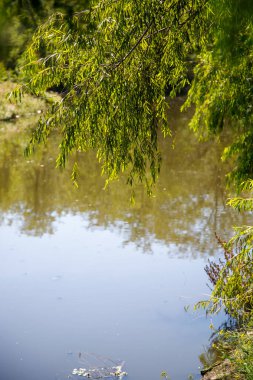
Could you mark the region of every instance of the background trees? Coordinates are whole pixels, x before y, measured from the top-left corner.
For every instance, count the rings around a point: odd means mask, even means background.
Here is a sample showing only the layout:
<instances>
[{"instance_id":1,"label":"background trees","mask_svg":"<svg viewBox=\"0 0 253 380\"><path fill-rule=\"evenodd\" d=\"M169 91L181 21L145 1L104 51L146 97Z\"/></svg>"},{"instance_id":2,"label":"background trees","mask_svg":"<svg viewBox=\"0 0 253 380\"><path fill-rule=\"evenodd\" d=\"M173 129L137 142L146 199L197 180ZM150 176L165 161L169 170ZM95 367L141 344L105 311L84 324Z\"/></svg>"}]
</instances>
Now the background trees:
<instances>
[{"instance_id":1,"label":"background trees","mask_svg":"<svg viewBox=\"0 0 253 380\"><path fill-rule=\"evenodd\" d=\"M80 10L87 6L90 0L72 0L68 1L62 0L0 0L0 64L9 70L13 70L16 68L17 62L20 56L24 51L31 39L32 35L36 30L52 13L61 11L66 14L66 18L71 19L74 11Z\"/></svg>"}]
</instances>

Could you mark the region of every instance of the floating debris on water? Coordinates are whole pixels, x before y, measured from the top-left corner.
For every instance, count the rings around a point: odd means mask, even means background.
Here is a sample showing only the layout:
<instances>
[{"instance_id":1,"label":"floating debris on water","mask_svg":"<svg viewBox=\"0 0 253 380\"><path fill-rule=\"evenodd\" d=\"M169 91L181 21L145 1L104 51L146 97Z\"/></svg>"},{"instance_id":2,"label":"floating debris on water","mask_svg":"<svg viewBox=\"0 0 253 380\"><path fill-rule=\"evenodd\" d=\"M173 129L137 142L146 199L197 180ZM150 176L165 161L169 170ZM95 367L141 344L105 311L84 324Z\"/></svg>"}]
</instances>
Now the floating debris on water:
<instances>
[{"instance_id":1,"label":"floating debris on water","mask_svg":"<svg viewBox=\"0 0 253 380\"><path fill-rule=\"evenodd\" d=\"M98 368L91 368L88 370L84 368L80 368L72 370L72 374L75 375L81 376L93 379L109 378L116 377L121 378L127 375L126 371L122 371L122 367L120 366L114 366L105 368L104 367Z\"/></svg>"},{"instance_id":2,"label":"floating debris on water","mask_svg":"<svg viewBox=\"0 0 253 380\"><path fill-rule=\"evenodd\" d=\"M72 375L84 377L92 379L111 379L116 377L120 379L127 376L127 372L123 371L124 362L120 362L120 364L108 358L106 358L93 354L86 354L88 353L82 354L80 352L78 356L84 364L85 362L85 368L82 367L73 369Z\"/></svg>"}]
</instances>

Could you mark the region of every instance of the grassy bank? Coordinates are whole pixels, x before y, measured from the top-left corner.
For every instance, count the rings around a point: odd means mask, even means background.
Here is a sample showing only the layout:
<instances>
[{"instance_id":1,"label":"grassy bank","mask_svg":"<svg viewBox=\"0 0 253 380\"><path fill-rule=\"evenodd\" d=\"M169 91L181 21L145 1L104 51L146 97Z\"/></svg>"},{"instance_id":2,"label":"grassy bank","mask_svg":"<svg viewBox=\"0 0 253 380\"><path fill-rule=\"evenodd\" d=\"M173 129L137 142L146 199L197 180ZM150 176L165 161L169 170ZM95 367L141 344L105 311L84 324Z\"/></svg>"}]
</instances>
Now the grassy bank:
<instances>
[{"instance_id":1,"label":"grassy bank","mask_svg":"<svg viewBox=\"0 0 253 380\"><path fill-rule=\"evenodd\" d=\"M39 118L45 114L49 104L58 96L54 93L47 93L44 98L24 94L22 101L15 101L14 97L10 94L19 86L15 81L9 80L0 81L0 128L2 132L15 132L20 130L31 129L35 126Z\"/></svg>"}]
</instances>

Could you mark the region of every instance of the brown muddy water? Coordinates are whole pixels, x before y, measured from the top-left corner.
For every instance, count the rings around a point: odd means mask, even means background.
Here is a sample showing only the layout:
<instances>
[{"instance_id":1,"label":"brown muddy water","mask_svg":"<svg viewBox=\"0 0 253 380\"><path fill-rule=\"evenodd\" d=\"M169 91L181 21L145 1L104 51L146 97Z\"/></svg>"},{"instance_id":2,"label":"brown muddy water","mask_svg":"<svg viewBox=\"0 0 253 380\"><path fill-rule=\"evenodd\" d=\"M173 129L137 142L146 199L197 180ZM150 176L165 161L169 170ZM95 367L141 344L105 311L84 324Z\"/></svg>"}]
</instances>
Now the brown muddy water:
<instances>
[{"instance_id":1,"label":"brown muddy water","mask_svg":"<svg viewBox=\"0 0 253 380\"><path fill-rule=\"evenodd\" d=\"M228 236L232 226L242 222L239 215L225 206L227 196L224 185L224 171L219 162L221 149L220 145L209 143L199 144L187 129L188 115L179 113L176 106L170 113L175 149L171 147L171 140L161 141L163 160L162 172L154 194L150 199L141 187L136 188L136 205L129 204L131 192L125 185L125 179L120 179L104 190L104 180L100 175L100 168L93 153L77 156L80 168L79 190L73 187L70 180L70 166L64 171L56 170L54 158L57 147L57 137L53 137L48 145L28 159L22 156L27 134L20 131L18 123L2 123L0 129L0 368L0 380L66 380L74 368L82 367L82 359L86 353L93 353L116 360L124 360L129 380L159 380L161 371L166 370L173 380L186 380L190 373L198 378L200 362L198 358L209 344L210 330L210 318L206 318L204 312L185 312L184 307L206 297L209 292L204 268L209 258L218 255L219 251L214 235ZM223 320L224 315L212 320L217 328Z\"/></svg>"}]
</instances>

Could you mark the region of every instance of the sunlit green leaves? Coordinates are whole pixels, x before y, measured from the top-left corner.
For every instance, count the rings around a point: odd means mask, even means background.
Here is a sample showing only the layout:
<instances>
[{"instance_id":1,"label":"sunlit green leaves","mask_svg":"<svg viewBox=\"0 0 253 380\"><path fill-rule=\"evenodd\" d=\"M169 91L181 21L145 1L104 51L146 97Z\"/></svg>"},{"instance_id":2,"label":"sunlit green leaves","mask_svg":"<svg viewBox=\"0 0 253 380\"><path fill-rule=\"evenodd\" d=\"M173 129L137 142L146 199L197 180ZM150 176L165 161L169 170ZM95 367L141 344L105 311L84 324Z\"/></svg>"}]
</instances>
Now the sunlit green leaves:
<instances>
[{"instance_id":1,"label":"sunlit green leaves","mask_svg":"<svg viewBox=\"0 0 253 380\"><path fill-rule=\"evenodd\" d=\"M50 88L62 89L62 98L41 122L31 141L32 145L47 138L51 131L56 128L61 131L62 139L57 165L64 165L69 154L76 150L95 149L103 171L111 180L123 171L128 171L130 184L136 179L145 182L148 187L155 181L159 172L161 159L157 144L157 134L160 129L164 135L170 134L170 123L168 109L168 96L174 97L187 86L191 87L184 107L194 104L195 112L190 124L191 128L202 138L219 133L226 127L233 130L233 143L224 150L223 159L233 158L234 166L230 178L238 183L253 174L253 151L252 112L253 92L252 88L253 27L252 6L249 1L187 0L162 0L125 1L103 0L95 1L89 8L74 13L71 19L60 13L54 15L40 27L24 57L22 73L26 90L38 95Z\"/></svg>"},{"instance_id":2,"label":"sunlit green leaves","mask_svg":"<svg viewBox=\"0 0 253 380\"><path fill-rule=\"evenodd\" d=\"M160 169L161 158L157 143L157 133L160 128L165 135L170 133L166 95L175 96L188 82L188 59L201 32L200 28L206 25L205 21L200 15L205 6L205 2L199 0L189 1L183 0L167 1L134 1L130 0L120 1L104 0L97 3L87 11L75 13L70 27L63 14L56 14L40 27L25 55L22 74L26 82L25 89L38 95L52 87L62 87L62 99L52 109L40 123L31 140L31 146L45 139L53 129L59 129L62 137L57 164L63 167L70 153L77 150L95 149L103 171L111 179L116 178L121 171L128 171L128 181L131 185L135 180L144 181L148 189L155 182Z\"/></svg>"},{"instance_id":3,"label":"sunlit green leaves","mask_svg":"<svg viewBox=\"0 0 253 380\"><path fill-rule=\"evenodd\" d=\"M196 111L190 124L191 128L203 138L208 138L211 134L216 134L225 128L233 129L233 142L224 152L223 159L231 159L234 163L233 170L229 177L239 185L241 181L253 176L253 135L252 130L253 116L252 112L253 94L253 68L252 64L253 50L253 7L252 2L239 0L221 1L208 1L210 8L210 18L213 18L212 31L208 44L202 46L199 56L199 62L194 71L194 80L190 90L186 105L194 103L196 107Z\"/></svg>"}]
</instances>

